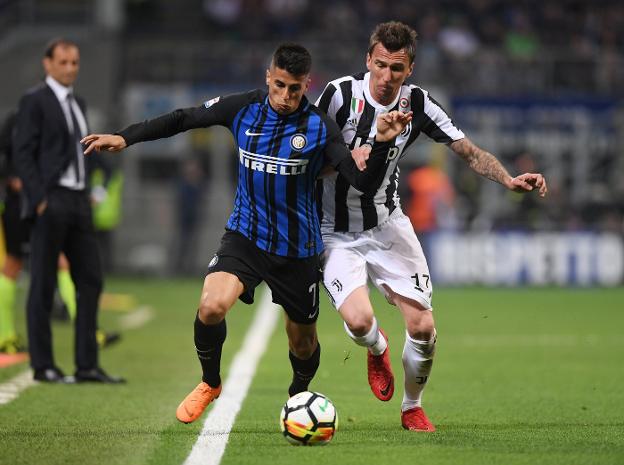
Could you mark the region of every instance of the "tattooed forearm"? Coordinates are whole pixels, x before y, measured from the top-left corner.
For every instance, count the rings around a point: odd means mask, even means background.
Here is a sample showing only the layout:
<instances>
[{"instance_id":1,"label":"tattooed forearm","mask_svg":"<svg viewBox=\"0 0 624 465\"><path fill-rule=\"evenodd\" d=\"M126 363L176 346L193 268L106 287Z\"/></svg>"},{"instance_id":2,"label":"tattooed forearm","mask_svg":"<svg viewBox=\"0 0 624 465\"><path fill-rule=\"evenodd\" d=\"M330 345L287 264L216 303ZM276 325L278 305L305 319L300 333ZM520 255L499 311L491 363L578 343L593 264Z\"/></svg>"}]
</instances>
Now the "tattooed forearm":
<instances>
[{"instance_id":1,"label":"tattooed forearm","mask_svg":"<svg viewBox=\"0 0 624 465\"><path fill-rule=\"evenodd\" d=\"M506 186L508 185L512 177L510 175L495 156L488 152L479 148L467 138L463 138L450 144L450 148L462 158L469 165L472 170L481 175Z\"/></svg>"}]
</instances>

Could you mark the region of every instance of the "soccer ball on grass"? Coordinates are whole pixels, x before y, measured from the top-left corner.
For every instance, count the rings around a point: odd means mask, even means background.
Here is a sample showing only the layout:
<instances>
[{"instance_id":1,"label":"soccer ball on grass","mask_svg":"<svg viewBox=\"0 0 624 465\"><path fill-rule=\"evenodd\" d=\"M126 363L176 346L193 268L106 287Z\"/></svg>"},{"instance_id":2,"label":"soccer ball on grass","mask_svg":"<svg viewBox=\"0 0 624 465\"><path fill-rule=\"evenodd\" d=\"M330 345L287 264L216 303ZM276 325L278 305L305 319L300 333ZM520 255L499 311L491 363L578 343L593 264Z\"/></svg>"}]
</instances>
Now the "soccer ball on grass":
<instances>
[{"instance_id":1,"label":"soccer ball on grass","mask_svg":"<svg viewBox=\"0 0 624 465\"><path fill-rule=\"evenodd\" d=\"M280 416L280 427L285 438L293 445L324 445L330 442L338 426L338 418L336 409L330 400L322 394L314 392L305 391L291 397L282 408Z\"/></svg>"}]
</instances>

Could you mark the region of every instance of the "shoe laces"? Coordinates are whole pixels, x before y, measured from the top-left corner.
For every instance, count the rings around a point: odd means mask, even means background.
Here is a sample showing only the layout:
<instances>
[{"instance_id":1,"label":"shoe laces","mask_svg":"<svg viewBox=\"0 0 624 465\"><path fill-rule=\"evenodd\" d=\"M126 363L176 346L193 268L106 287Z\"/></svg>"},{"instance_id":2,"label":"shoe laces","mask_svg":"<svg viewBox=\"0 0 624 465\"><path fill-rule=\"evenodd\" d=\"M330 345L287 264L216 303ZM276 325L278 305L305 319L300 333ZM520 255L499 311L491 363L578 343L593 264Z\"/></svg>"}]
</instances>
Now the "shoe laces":
<instances>
[{"instance_id":1,"label":"shoe laces","mask_svg":"<svg viewBox=\"0 0 624 465\"><path fill-rule=\"evenodd\" d=\"M385 368L384 358L385 352L379 355L375 355L371 354L373 372L372 370L371 376L376 380L385 380L384 372L386 371Z\"/></svg>"},{"instance_id":2,"label":"shoe laces","mask_svg":"<svg viewBox=\"0 0 624 465\"><path fill-rule=\"evenodd\" d=\"M429 427L429 422L425 414L423 409L416 407L417 408L410 409L404 412L404 419L406 423L410 423L419 426L424 426Z\"/></svg>"},{"instance_id":3,"label":"shoe laces","mask_svg":"<svg viewBox=\"0 0 624 465\"><path fill-rule=\"evenodd\" d=\"M212 396L213 398L215 391L219 388L214 388L209 385L206 383L201 383L194 389L195 393L199 394L199 397L203 400L212 400Z\"/></svg>"}]
</instances>

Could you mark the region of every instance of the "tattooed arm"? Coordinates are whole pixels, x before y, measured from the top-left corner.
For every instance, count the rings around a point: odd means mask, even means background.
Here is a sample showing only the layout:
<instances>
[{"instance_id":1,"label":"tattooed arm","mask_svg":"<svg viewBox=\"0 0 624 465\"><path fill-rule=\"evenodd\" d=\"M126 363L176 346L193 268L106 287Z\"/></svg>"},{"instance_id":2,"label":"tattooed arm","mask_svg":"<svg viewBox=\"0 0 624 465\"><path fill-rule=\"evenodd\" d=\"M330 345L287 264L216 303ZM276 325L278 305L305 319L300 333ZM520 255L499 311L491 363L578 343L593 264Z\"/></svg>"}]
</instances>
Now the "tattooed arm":
<instances>
[{"instance_id":1,"label":"tattooed arm","mask_svg":"<svg viewBox=\"0 0 624 465\"><path fill-rule=\"evenodd\" d=\"M473 171L489 179L497 182L510 189L512 177L502 165L496 157L490 153L477 147L471 140L466 137L450 143L450 148L464 160Z\"/></svg>"},{"instance_id":2,"label":"tattooed arm","mask_svg":"<svg viewBox=\"0 0 624 465\"><path fill-rule=\"evenodd\" d=\"M497 182L509 189L519 192L524 192L531 191L535 187L539 189L539 196L544 197L547 191L546 182L542 174L536 173L527 173L514 177L511 176L496 157L490 153L478 147L466 137L455 141L450 144L450 148L462 158L473 171L489 179Z\"/></svg>"}]
</instances>

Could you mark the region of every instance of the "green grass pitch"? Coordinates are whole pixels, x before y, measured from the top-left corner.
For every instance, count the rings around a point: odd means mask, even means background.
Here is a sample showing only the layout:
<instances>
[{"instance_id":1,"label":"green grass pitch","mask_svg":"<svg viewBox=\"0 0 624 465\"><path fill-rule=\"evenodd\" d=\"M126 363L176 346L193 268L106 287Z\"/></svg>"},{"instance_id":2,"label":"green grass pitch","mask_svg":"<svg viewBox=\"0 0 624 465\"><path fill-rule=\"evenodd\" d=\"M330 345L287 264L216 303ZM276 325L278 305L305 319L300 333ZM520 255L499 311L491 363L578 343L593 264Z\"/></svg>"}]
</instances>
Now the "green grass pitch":
<instances>
[{"instance_id":1,"label":"green grass pitch","mask_svg":"<svg viewBox=\"0 0 624 465\"><path fill-rule=\"evenodd\" d=\"M403 382L401 359L404 331L400 314L375 292L372 296L378 319L388 334L397 387L393 400L384 404L373 397L366 382L365 351L346 338L339 317L323 298L319 327L322 354L321 367L310 388L328 395L337 407L341 424L332 443L325 447L292 447L280 436L278 418L291 376L282 321L277 326L232 431L221 464L409 464L551 464L555 465L624 464L624 289L473 289L437 289L433 298L438 331L438 347L434 367L424 399L426 411L439 430L431 435L402 431L399 417ZM199 380L200 369L194 353L192 325L202 281L108 279L106 286L108 292L132 294L139 304L152 307L155 317L141 328L125 331L122 342L101 352L101 363L109 372L126 376L130 382L123 386L74 385L64 386L39 385L25 390L16 400L0 407L0 464L183 464L204 422L188 425L179 424L174 417L177 404ZM224 349L223 376L241 344L253 314L252 308L238 304L228 316L228 339ZM66 324L56 323L54 329L57 363L68 372L72 372L72 329ZM103 310L100 325L109 330L116 329L122 315ZM23 365L0 369L0 384L27 368Z\"/></svg>"}]
</instances>

